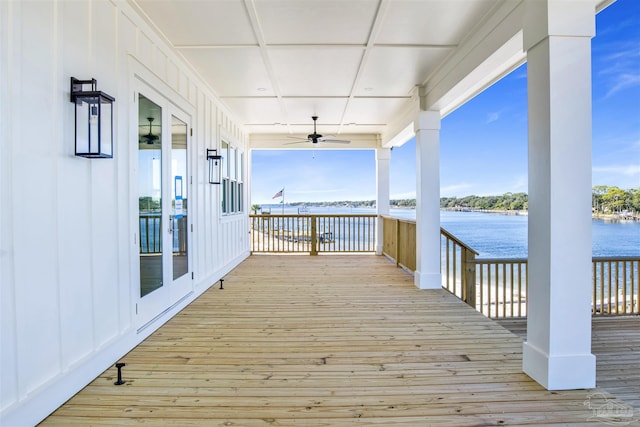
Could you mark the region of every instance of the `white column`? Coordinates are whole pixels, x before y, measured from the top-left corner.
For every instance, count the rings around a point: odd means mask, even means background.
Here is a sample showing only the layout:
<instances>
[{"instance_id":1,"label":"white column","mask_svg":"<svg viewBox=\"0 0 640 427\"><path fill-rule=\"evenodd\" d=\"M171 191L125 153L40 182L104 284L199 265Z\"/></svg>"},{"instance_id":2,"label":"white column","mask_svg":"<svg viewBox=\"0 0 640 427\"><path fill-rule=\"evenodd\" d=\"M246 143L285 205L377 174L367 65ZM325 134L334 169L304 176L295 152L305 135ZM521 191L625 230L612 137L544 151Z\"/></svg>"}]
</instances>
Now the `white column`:
<instances>
[{"instance_id":1,"label":"white column","mask_svg":"<svg viewBox=\"0 0 640 427\"><path fill-rule=\"evenodd\" d=\"M591 59L590 40L595 31L594 6L591 1L526 0L524 44L528 60L528 97L529 119L528 133L529 221L528 268L529 288L527 298L527 339L523 348L523 371L549 390L591 388L595 386L595 358L591 353L591 210Z\"/></svg>"},{"instance_id":2,"label":"white column","mask_svg":"<svg viewBox=\"0 0 640 427\"><path fill-rule=\"evenodd\" d=\"M441 289L440 254L440 219L439 140L441 116L439 111L421 111L415 123L416 145L416 258L415 285L420 289Z\"/></svg>"},{"instance_id":3,"label":"white column","mask_svg":"<svg viewBox=\"0 0 640 427\"><path fill-rule=\"evenodd\" d=\"M378 148L376 151L376 211L377 215L389 215L390 195L390 164L391 150L388 148ZM376 255L382 255L383 239L383 221L378 218L376 232Z\"/></svg>"}]
</instances>

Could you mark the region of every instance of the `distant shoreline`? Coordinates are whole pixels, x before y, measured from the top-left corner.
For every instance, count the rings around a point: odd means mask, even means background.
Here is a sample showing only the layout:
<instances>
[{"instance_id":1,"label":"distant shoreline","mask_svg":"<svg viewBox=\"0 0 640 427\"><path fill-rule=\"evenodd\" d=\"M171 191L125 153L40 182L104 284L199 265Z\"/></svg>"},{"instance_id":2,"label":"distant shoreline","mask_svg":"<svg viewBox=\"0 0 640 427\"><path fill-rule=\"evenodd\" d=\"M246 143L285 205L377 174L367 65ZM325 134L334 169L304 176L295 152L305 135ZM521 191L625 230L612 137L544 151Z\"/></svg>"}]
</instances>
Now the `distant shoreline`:
<instances>
[{"instance_id":1,"label":"distant shoreline","mask_svg":"<svg viewBox=\"0 0 640 427\"><path fill-rule=\"evenodd\" d=\"M484 209L460 207L440 207L440 211L457 212L471 212L515 216L528 216L528 210L524 209L518 210L490 209ZM348 203L343 202L337 203L323 203L319 202L309 203L303 203L295 202L290 204L286 204L286 206L304 208L312 208L316 207L341 209L342 208L354 208L375 209L375 205L367 204L360 204L357 202ZM592 213L592 218L605 221L635 221L640 222L640 213L634 215L628 214L612 214ZM395 209L411 210L415 210L415 206L408 206L390 205L391 212ZM280 209L282 205L278 205L276 209ZM272 209L270 205L269 211Z\"/></svg>"},{"instance_id":2,"label":"distant shoreline","mask_svg":"<svg viewBox=\"0 0 640 427\"><path fill-rule=\"evenodd\" d=\"M522 216L528 216L528 210L511 210L489 209L481 209L459 208L439 208L443 211L468 212L472 212L489 213L505 215Z\"/></svg>"},{"instance_id":3,"label":"distant shoreline","mask_svg":"<svg viewBox=\"0 0 640 427\"><path fill-rule=\"evenodd\" d=\"M440 209L444 211L467 212L472 212L489 213L505 215L528 216L528 210L501 210L489 209L445 208ZM632 216L633 215L610 214L592 213L592 218L607 221L640 221L640 215Z\"/></svg>"}]
</instances>

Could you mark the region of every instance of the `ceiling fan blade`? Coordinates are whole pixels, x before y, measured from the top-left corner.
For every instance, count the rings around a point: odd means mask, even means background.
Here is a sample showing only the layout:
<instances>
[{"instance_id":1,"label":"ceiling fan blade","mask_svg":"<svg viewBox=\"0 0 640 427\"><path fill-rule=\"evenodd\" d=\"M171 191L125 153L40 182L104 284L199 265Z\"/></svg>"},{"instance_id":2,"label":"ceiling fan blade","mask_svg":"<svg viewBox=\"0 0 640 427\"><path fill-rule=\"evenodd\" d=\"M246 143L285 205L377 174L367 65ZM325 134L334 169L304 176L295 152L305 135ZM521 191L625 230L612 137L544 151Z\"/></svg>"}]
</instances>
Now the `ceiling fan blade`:
<instances>
[{"instance_id":1,"label":"ceiling fan blade","mask_svg":"<svg viewBox=\"0 0 640 427\"><path fill-rule=\"evenodd\" d=\"M329 138L323 138L318 141L325 143L345 144L349 144L352 142L349 140L344 140Z\"/></svg>"},{"instance_id":2,"label":"ceiling fan blade","mask_svg":"<svg viewBox=\"0 0 640 427\"><path fill-rule=\"evenodd\" d=\"M309 143L310 141L306 139L300 139L300 140L289 142L285 142L284 145L300 144Z\"/></svg>"}]
</instances>

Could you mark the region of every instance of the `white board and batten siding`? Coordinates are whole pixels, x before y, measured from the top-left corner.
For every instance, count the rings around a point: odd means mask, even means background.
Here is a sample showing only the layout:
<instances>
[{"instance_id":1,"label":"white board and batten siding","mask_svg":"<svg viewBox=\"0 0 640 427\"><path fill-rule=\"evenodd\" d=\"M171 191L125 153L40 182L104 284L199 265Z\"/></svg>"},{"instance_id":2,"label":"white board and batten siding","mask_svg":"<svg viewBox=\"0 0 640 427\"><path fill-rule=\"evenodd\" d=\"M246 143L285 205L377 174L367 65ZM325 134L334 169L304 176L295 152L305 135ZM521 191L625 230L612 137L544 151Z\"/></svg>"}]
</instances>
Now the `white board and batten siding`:
<instances>
[{"instance_id":1,"label":"white board and batten siding","mask_svg":"<svg viewBox=\"0 0 640 427\"><path fill-rule=\"evenodd\" d=\"M245 212L248 187L246 136L214 95L188 66L182 61L126 2L102 0L87 2L0 2L0 266L1 296L0 425L34 425L129 350L165 320L206 289L249 254L248 223L245 213L226 216L221 213L220 187L207 182L206 148L219 148L221 133L244 154ZM153 89L190 114L193 129L188 160L192 178L190 212L194 232L189 234L192 244L193 294L139 334L135 307L138 297L137 193L136 166L137 132L135 90L137 78L143 78ZM69 79L73 76L82 79L97 78L98 88L115 97L114 158L90 160L74 156L74 110L69 98Z\"/></svg>"}]
</instances>

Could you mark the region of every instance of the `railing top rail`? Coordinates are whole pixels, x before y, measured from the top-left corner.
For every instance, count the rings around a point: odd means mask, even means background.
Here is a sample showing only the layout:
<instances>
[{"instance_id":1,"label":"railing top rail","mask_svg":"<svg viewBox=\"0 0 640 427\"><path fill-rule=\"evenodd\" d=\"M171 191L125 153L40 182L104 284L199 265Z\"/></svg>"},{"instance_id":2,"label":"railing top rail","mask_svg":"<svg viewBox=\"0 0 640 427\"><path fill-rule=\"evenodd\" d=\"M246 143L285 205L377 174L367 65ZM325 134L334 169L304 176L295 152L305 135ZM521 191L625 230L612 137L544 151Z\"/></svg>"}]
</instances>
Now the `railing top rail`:
<instances>
[{"instance_id":1,"label":"railing top rail","mask_svg":"<svg viewBox=\"0 0 640 427\"><path fill-rule=\"evenodd\" d=\"M375 218L379 215L373 214L328 214L318 213L316 214L250 214L249 217L252 218L285 218L298 217L302 218L311 217L324 217L355 218L359 218L366 217L371 218Z\"/></svg>"},{"instance_id":2,"label":"railing top rail","mask_svg":"<svg viewBox=\"0 0 640 427\"><path fill-rule=\"evenodd\" d=\"M478 264L508 264L527 263L529 258L476 258L472 260L466 262L470 262Z\"/></svg>"},{"instance_id":3,"label":"railing top rail","mask_svg":"<svg viewBox=\"0 0 640 427\"><path fill-rule=\"evenodd\" d=\"M445 235L447 238L453 241L458 245L461 246L467 250L472 252L476 255L479 255L479 252L467 245L445 229L441 227L441 234Z\"/></svg>"},{"instance_id":4,"label":"railing top rail","mask_svg":"<svg viewBox=\"0 0 640 427\"><path fill-rule=\"evenodd\" d=\"M479 252L467 245L445 229L441 227L441 233L458 245L469 251L474 253L475 255L479 255ZM416 220L412 219L401 218L387 215L379 215L385 219L395 220L401 222L416 224Z\"/></svg>"},{"instance_id":5,"label":"railing top rail","mask_svg":"<svg viewBox=\"0 0 640 427\"><path fill-rule=\"evenodd\" d=\"M396 217L389 215L381 215L379 216L385 219L396 220L400 222L411 223L415 224L417 222L413 219L412 219Z\"/></svg>"},{"instance_id":6,"label":"railing top rail","mask_svg":"<svg viewBox=\"0 0 640 427\"><path fill-rule=\"evenodd\" d=\"M528 262L528 258L476 258L472 261L467 262L482 263L503 263L507 264L516 263ZM615 256L611 257L592 257L593 262L640 262L640 256Z\"/></svg>"},{"instance_id":7,"label":"railing top rail","mask_svg":"<svg viewBox=\"0 0 640 427\"><path fill-rule=\"evenodd\" d=\"M316 214L310 214L300 215L302 216L306 216L325 217L358 217L375 218L378 216L375 214L328 214L318 213Z\"/></svg>"},{"instance_id":8,"label":"railing top rail","mask_svg":"<svg viewBox=\"0 0 640 427\"><path fill-rule=\"evenodd\" d=\"M640 255L636 255L638 256L610 256L604 257L600 256L598 257L594 257L591 259L595 262L619 261L639 261L640 263Z\"/></svg>"}]
</instances>

